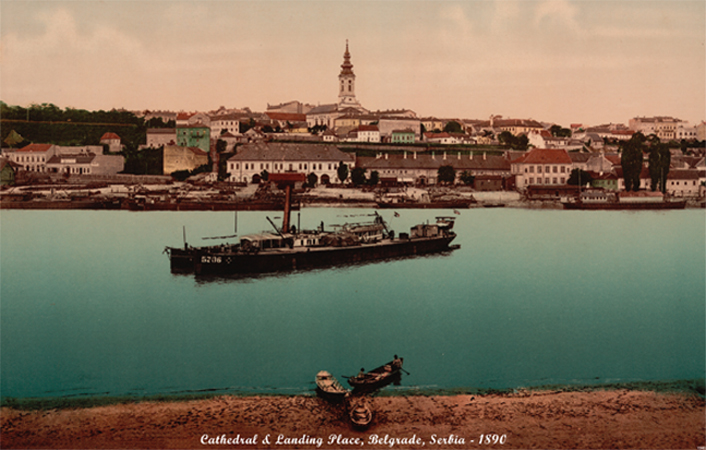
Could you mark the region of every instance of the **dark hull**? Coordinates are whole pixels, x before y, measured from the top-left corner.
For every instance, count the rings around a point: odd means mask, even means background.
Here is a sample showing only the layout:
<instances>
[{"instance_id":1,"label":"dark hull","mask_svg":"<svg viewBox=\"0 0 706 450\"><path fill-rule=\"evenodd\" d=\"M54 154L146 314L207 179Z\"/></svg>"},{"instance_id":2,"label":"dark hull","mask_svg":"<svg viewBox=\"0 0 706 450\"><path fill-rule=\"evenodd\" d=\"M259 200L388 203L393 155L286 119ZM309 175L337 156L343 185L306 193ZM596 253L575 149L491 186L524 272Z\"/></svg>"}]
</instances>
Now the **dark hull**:
<instances>
[{"instance_id":1,"label":"dark hull","mask_svg":"<svg viewBox=\"0 0 706 450\"><path fill-rule=\"evenodd\" d=\"M346 397L348 393L347 391L342 391L344 392L338 391L333 392L331 391L325 390L317 386L316 391L317 395L322 398L332 403L339 403L343 401Z\"/></svg>"},{"instance_id":2,"label":"dark hull","mask_svg":"<svg viewBox=\"0 0 706 450\"><path fill-rule=\"evenodd\" d=\"M381 209L454 209L452 208L461 209L469 209L474 202L472 200L464 201L450 201L428 202L401 202L397 203L393 202L377 202L377 207Z\"/></svg>"},{"instance_id":3,"label":"dark hull","mask_svg":"<svg viewBox=\"0 0 706 450\"><path fill-rule=\"evenodd\" d=\"M607 202L602 203L572 202L564 202L563 205L564 209L571 210L652 210L675 209L684 209L686 205L686 201L669 201L667 202L617 202L613 203Z\"/></svg>"},{"instance_id":4,"label":"dark hull","mask_svg":"<svg viewBox=\"0 0 706 450\"><path fill-rule=\"evenodd\" d=\"M345 247L316 247L300 250L265 251L255 254L206 251L197 249L170 248L169 252L172 272L193 272L199 275L221 275L262 273L297 270L348 264L448 251L454 248L449 245L456 235L425 238L403 239Z\"/></svg>"}]
</instances>

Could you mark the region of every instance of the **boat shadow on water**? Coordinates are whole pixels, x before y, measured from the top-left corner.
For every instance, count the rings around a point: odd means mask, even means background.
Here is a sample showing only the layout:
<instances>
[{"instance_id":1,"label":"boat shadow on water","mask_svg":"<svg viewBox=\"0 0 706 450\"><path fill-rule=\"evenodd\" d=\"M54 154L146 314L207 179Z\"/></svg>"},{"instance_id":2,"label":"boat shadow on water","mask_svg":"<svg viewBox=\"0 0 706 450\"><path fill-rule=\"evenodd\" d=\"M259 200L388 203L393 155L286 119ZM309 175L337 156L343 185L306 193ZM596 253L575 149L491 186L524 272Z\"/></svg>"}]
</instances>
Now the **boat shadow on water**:
<instances>
[{"instance_id":1,"label":"boat shadow on water","mask_svg":"<svg viewBox=\"0 0 706 450\"><path fill-rule=\"evenodd\" d=\"M452 246L447 250L433 254L411 255L374 260L350 262L339 264L332 264L321 266L291 270L282 270L273 272L253 273L219 274L195 274L190 271L172 271L172 276L176 278L194 278L197 284L222 283L247 283L263 280L278 279L318 273L326 271L333 271L341 273L358 269L362 267L380 264L400 262L421 259L426 259L431 260L451 257L454 252L460 246Z\"/></svg>"}]
</instances>

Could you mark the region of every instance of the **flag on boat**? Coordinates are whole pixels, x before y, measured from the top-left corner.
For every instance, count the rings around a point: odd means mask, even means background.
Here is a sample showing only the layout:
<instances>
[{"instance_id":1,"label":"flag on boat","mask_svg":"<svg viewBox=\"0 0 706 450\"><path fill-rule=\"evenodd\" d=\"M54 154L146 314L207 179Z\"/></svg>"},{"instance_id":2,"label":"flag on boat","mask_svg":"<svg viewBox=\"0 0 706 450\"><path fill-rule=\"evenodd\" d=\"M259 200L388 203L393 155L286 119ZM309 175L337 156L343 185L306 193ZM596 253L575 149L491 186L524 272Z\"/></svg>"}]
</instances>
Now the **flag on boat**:
<instances>
[{"instance_id":1,"label":"flag on boat","mask_svg":"<svg viewBox=\"0 0 706 450\"><path fill-rule=\"evenodd\" d=\"M400 217L399 212L398 214L395 210L394 215L394 217Z\"/></svg>"},{"instance_id":2,"label":"flag on boat","mask_svg":"<svg viewBox=\"0 0 706 450\"><path fill-rule=\"evenodd\" d=\"M459 215L460 215L460 212L457 210L455 209L453 210L454 214Z\"/></svg>"}]
</instances>

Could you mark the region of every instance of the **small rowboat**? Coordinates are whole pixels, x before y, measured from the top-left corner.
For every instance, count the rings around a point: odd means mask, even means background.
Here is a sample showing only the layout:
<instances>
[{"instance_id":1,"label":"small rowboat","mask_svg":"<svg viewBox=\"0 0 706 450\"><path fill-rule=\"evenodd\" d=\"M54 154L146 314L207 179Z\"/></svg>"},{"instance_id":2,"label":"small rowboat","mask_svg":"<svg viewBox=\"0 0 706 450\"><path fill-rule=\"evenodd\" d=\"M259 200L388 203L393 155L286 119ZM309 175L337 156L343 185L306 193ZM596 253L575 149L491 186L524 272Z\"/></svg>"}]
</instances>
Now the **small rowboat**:
<instances>
[{"instance_id":1,"label":"small rowboat","mask_svg":"<svg viewBox=\"0 0 706 450\"><path fill-rule=\"evenodd\" d=\"M372 409L364 397L360 397L359 399L351 403L349 415L351 421L354 427L361 429L367 428L371 423L373 416Z\"/></svg>"},{"instance_id":2,"label":"small rowboat","mask_svg":"<svg viewBox=\"0 0 706 450\"><path fill-rule=\"evenodd\" d=\"M382 388L394 382L400 382L402 366L403 362L403 358L399 358L366 373L348 379L348 383L354 388L354 392L364 391L365 392Z\"/></svg>"},{"instance_id":3,"label":"small rowboat","mask_svg":"<svg viewBox=\"0 0 706 450\"><path fill-rule=\"evenodd\" d=\"M350 390L346 389L340 382L327 371L319 371L316 376L316 390L318 395L327 400L334 402L339 402L349 395Z\"/></svg>"}]
</instances>

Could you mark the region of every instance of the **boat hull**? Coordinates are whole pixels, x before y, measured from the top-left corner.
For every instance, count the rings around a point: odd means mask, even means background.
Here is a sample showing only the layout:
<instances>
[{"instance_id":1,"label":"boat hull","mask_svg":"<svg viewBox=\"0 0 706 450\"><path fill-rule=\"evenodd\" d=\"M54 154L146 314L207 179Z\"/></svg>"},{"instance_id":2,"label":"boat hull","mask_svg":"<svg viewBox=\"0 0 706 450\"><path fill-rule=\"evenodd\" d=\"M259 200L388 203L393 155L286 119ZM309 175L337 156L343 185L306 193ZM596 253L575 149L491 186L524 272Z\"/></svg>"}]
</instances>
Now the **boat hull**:
<instances>
[{"instance_id":1,"label":"boat hull","mask_svg":"<svg viewBox=\"0 0 706 450\"><path fill-rule=\"evenodd\" d=\"M686 205L686 201L669 201L667 202L583 202L564 202L563 205L564 209L571 210L652 210L675 209L684 209Z\"/></svg>"},{"instance_id":2,"label":"boat hull","mask_svg":"<svg viewBox=\"0 0 706 450\"><path fill-rule=\"evenodd\" d=\"M368 244L363 244L345 247L309 247L301 250L285 249L255 253L209 251L193 248L168 248L172 273L194 272L198 275L220 275L264 273L307 269L319 267L353 264L362 262L436 253L452 250L457 246L449 246L456 234L440 236L407 239L399 238Z\"/></svg>"}]
</instances>

